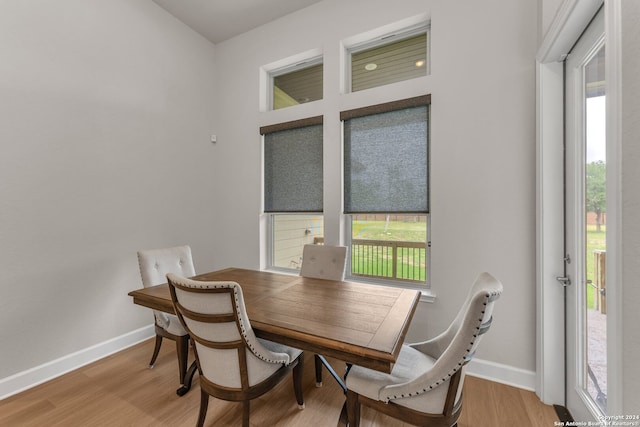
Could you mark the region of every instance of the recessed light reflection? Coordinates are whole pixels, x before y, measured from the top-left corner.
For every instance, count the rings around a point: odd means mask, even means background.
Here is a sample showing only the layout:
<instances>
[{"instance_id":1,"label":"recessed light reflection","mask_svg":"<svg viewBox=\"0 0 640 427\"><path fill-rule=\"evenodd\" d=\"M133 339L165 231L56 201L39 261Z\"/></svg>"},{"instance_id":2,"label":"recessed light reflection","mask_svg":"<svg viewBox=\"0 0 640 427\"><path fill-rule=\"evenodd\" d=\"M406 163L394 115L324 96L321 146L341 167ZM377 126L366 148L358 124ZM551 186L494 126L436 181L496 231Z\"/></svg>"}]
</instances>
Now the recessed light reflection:
<instances>
[{"instance_id":1,"label":"recessed light reflection","mask_svg":"<svg viewBox=\"0 0 640 427\"><path fill-rule=\"evenodd\" d=\"M368 71L372 71L376 69L378 67L377 64L373 63L368 63L370 64L366 64L364 68Z\"/></svg>"}]
</instances>

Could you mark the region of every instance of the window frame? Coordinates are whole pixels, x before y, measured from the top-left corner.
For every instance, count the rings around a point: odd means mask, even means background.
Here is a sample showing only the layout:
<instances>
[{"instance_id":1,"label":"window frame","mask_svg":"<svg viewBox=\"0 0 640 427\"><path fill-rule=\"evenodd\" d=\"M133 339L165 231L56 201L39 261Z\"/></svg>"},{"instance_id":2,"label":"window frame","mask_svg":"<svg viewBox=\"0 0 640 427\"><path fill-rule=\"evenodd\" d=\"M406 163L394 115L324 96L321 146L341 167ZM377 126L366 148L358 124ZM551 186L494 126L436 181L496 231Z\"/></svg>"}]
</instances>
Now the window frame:
<instances>
[{"instance_id":1,"label":"window frame","mask_svg":"<svg viewBox=\"0 0 640 427\"><path fill-rule=\"evenodd\" d=\"M262 113L268 113L279 110L272 110L273 102L273 82L271 78L271 74L294 68L298 65L303 65L311 61L318 60L323 63L323 96L324 94L324 51L320 48L315 48L260 66L259 69L259 111Z\"/></svg>"},{"instance_id":2,"label":"window frame","mask_svg":"<svg viewBox=\"0 0 640 427\"><path fill-rule=\"evenodd\" d=\"M324 189L323 212L313 213L323 216L323 236L328 244L347 245L349 254L347 280L403 288L421 290L422 301L433 302L435 296L430 292L431 254L431 213L426 213L426 282L395 281L390 278L373 278L365 276L350 276L351 264L352 216L344 213L344 128L342 119L336 120L344 108L373 108L375 103L416 95L427 96L430 91L429 77L431 73L431 18L429 14L423 13L341 39L338 48L338 62L329 64L324 61L324 48L318 47L259 67L260 84L259 107L262 123L281 122L311 115L321 115L329 117L330 121L324 124L323 140L324 164L323 185ZM426 34L426 75L370 88L356 93L351 91L351 53L388 44L420 34ZM273 111L273 82L270 74L277 75L288 70L295 71L295 65L307 65L309 60L322 58L323 68L323 99L298 105L294 108L281 108ZM294 274L298 271L274 266L273 239L273 217L280 213L269 213L262 210L260 223L261 268ZM431 107L428 111L428 190L431 190L431 152ZM333 72L337 72L338 80L327 79ZM394 87L393 92L388 88L390 84Z\"/></svg>"},{"instance_id":3,"label":"window frame","mask_svg":"<svg viewBox=\"0 0 640 427\"><path fill-rule=\"evenodd\" d=\"M319 210L310 211L306 210L290 210L282 211L275 209L265 210L266 201L265 199L266 181L265 176L266 172L265 167L266 157L265 153L266 143L266 136L269 134L290 130L302 129L307 127L318 126L323 126L324 122L324 116L320 115L292 121L279 123L260 127L259 131L262 137L262 167L263 171L262 182L262 193L263 197L262 210L265 213L313 213L322 212L323 208ZM324 150L324 134L321 141L322 152ZM322 179L322 186L324 186L324 180ZM322 194L323 190L322 188L320 192Z\"/></svg>"},{"instance_id":4,"label":"window frame","mask_svg":"<svg viewBox=\"0 0 640 427\"><path fill-rule=\"evenodd\" d=\"M422 34L426 34L426 39L425 76L420 77L430 76L431 72L431 28L430 21L424 21L417 24L402 28L371 37L364 40L359 40L355 37L355 41L342 41L343 53L343 66L342 93L357 93L352 91L352 77L353 73L352 66L352 54L367 50L388 45L397 42ZM369 90L385 86L387 85L381 85L362 90ZM400 83L400 81L388 84ZM412 80L413 78L406 80Z\"/></svg>"},{"instance_id":5,"label":"window frame","mask_svg":"<svg viewBox=\"0 0 640 427\"><path fill-rule=\"evenodd\" d=\"M267 77L267 85L266 89L267 93L267 100L266 111L276 111L305 104L307 103L321 101L324 97L324 59L323 55L319 55L297 61L293 63L266 71ZM275 93L275 78L281 76L303 70L318 65L322 65L323 69L321 82L323 87L322 92L322 97L318 99L295 105L274 109Z\"/></svg>"},{"instance_id":6,"label":"window frame","mask_svg":"<svg viewBox=\"0 0 640 427\"><path fill-rule=\"evenodd\" d=\"M291 121L277 123L260 127L259 132L261 136L262 158L262 213L267 217L266 226L266 238L267 242L266 268L270 270L294 274L299 271L297 269L278 266L274 265L275 259L275 241L274 237L275 229L274 223L276 215L307 216L315 216L322 217L324 235L324 208L320 211L265 211L265 188L266 184L265 175L265 136L270 133L303 128L311 126L324 125L324 115L319 115ZM323 134L322 144L324 152L324 136Z\"/></svg>"}]
</instances>

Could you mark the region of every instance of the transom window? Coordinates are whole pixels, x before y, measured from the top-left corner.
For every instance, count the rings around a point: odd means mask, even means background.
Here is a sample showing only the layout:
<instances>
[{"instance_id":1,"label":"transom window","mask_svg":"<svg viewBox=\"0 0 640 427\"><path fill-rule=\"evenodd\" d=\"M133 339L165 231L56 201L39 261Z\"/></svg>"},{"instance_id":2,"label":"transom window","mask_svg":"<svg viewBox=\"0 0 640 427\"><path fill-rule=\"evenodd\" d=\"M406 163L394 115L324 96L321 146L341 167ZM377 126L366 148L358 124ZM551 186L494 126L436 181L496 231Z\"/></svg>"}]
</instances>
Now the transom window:
<instances>
[{"instance_id":1,"label":"transom window","mask_svg":"<svg viewBox=\"0 0 640 427\"><path fill-rule=\"evenodd\" d=\"M350 91L354 92L428 75L429 71L428 28L423 26L418 29L385 36L378 39L347 48L347 52L350 57Z\"/></svg>"},{"instance_id":2,"label":"transom window","mask_svg":"<svg viewBox=\"0 0 640 427\"><path fill-rule=\"evenodd\" d=\"M272 103L271 108L275 110L319 100L323 98L323 67L322 58L316 58L299 63L270 73L271 81L271 95Z\"/></svg>"}]
</instances>

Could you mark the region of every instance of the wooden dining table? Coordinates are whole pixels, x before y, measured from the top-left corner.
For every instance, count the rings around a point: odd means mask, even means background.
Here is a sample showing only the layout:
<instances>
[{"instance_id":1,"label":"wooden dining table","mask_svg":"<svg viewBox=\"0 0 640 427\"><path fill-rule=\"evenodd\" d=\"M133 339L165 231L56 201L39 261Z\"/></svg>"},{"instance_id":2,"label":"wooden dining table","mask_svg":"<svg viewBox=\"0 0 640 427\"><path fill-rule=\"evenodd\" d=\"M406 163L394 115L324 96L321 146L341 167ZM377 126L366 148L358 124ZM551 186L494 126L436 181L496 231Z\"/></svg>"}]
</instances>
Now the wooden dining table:
<instances>
[{"instance_id":1,"label":"wooden dining table","mask_svg":"<svg viewBox=\"0 0 640 427\"><path fill-rule=\"evenodd\" d=\"M294 275L237 268L227 268L221 270L197 275L192 279L204 281L233 281L241 285L248 315L256 336L273 341L390 374L402 346L420 297L420 291L401 288L352 282L306 278ZM167 283L156 286L135 290L129 293L135 304L170 313L175 313ZM190 379L188 386L177 394L184 394L190 386Z\"/></svg>"}]
</instances>

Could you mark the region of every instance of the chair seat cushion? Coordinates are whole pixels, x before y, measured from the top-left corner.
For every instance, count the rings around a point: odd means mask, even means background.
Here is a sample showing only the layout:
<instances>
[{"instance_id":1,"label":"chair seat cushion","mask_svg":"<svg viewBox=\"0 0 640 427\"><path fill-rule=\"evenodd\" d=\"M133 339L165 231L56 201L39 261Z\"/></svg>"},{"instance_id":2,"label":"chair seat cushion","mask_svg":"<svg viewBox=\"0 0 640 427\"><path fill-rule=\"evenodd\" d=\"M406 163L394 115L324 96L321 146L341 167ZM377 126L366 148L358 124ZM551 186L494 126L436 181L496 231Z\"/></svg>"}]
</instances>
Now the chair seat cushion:
<instances>
[{"instance_id":1,"label":"chair seat cushion","mask_svg":"<svg viewBox=\"0 0 640 427\"><path fill-rule=\"evenodd\" d=\"M385 373L354 365L348 374L346 383L348 389L373 400L381 400L380 393L383 389L389 386L406 383L414 380L432 368L437 360L407 345L403 345L397 360L390 375ZM399 405L408 407L424 413L438 413L442 411L447 391L446 383L441 386L417 396L393 399L390 401Z\"/></svg>"},{"instance_id":2,"label":"chair seat cushion","mask_svg":"<svg viewBox=\"0 0 640 427\"><path fill-rule=\"evenodd\" d=\"M414 379L431 368L436 360L404 344L398 358L392 370L391 374L389 374L358 366L353 366L347 377L347 388L359 394L375 400L379 400L379 393L386 386L405 383Z\"/></svg>"},{"instance_id":3,"label":"chair seat cushion","mask_svg":"<svg viewBox=\"0 0 640 427\"><path fill-rule=\"evenodd\" d=\"M219 349L209 348L196 342L196 347L202 370L205 377L214 383L224 387L241 388L241 378L240 369L238 365L237 350L233 349ZM248 352L247 357L247 378L251 387L267 379L284 366L291 364L303 351L288 346L257 338L260 345L273 353L264 356L278 357L287 362L268 362L261 359Z\"/></svg>"}]
</instances>

